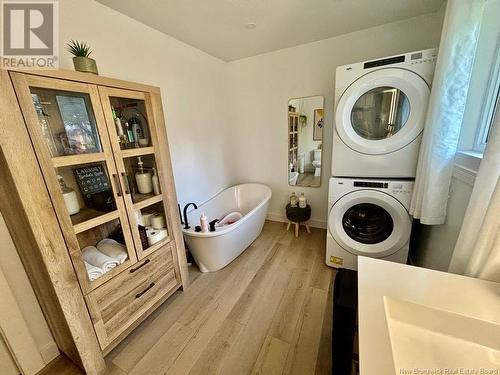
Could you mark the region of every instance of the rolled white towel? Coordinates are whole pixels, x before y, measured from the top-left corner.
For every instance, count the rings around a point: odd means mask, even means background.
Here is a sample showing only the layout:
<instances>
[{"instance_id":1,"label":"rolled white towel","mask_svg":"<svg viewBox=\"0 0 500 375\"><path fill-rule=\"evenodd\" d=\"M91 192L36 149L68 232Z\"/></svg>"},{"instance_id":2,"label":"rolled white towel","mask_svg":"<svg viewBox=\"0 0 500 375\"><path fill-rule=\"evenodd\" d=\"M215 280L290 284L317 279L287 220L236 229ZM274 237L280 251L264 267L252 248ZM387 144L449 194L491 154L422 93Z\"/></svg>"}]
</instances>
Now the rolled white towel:
<instances>
[{"instance_id":1,"label":"rolled white towel","mask_svg":"<svg viewBox=\"0 0 500 375\"><path fill-rule=\"evenodd\" d=\"M125 262L129 258L125 246L112 239L106 238L98 243L96 247L99 251L108 256L116 260L121 264Z\"/></svg>"},{"instance_id":2,"label":"rolled white towel","mask_svg":"<svg viewBox=\"0 0 500 375\"><path fill-rule=\"evenodd\" d=\"M119 261L112 258L100 252L96 247L92 246L88 246L81 250L83 259L91 265L96 267L101 268L104 273L108 272L114 268L119 265Z\"/></svg>"},{"instance_id":3,"label":"rolled white towel","mask_svg":"<svg viewBox=\"0 0 500 375\"><path fill-rule=\"evenodd\" d=\"M99 268L88 263L89 262L84 261L84 262L88 276L90 281L94 281L95 280L104 274L104 273L101 268Z\"/></svg>"}]
</instances>

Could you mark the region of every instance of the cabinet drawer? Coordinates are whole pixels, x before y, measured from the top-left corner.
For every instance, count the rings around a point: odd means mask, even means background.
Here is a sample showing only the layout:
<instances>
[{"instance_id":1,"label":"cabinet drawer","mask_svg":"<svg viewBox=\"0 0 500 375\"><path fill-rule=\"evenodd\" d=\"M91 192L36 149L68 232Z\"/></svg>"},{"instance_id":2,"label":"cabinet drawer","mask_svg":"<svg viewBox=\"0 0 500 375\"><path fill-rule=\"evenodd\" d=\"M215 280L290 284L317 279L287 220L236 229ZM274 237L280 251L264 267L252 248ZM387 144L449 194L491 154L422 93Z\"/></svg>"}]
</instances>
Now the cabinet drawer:
<instances>
[{"instance_id":1,"label":"cabinet drawer","mask_svg":"<svg viewBox=\"0 0 500 375\"><path fill-rule=\"evenodd\" d=\"M174 267L171 246L165 246L141 261L135 264L95 290L87 296L87 301L99 342L102 349L106 347L145 313L160 299L179 284Z\"/></svg>"}]
</instances>

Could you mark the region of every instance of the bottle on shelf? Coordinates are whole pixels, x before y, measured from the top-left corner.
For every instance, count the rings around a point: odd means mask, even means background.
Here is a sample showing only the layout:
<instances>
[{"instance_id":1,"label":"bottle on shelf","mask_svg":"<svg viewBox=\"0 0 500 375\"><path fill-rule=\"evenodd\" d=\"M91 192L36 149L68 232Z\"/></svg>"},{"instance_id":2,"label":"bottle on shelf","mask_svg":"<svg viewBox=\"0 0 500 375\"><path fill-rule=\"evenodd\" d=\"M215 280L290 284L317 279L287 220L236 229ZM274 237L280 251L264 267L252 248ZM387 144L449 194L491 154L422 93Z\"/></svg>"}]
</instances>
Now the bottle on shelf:
<instances>
[{"instance_id":1,"label":"bottle on shelf","mask_svg":"<svg viewBox=\"0 0 500 375\"><path fill-rule=\"evenodd\" d=\"M136 182L138 190L140 194L150 194L153 190L153 186L151 173L149 171L145 171L143 164L142 157L139 156L137 166L138 170L135 175Z\"/></svg>"},{"instance_id":2,"label":"bottle on shelf","mask_svg":"<svg viewBox=\"0 0 500 375\"><path fill-rule=\"evenodd\" d=\"M292 194L290 198L290 203L291 207L297 207L297 197L295 193L296 192L292 192Z\"/></svg>"},{"instance_id":3,"label":"bottle on shelf","mask_svg":"<svg viewBox=\"0 0 500 375\"><path fill-rule=\"evenodd\" d=\"M127 141L127 136L124 134L123 125L120 117L118 116L114 107L112 107L112 111L113 117L115 124L116 129L120 144L121 144L125 149L128 142Z\"/></svg>"},{"instance_id":4,"label":"bottle on shelf","mask_svg":"<svg viewBox=\"0 0 500 375\"><path fill-rule=\"evenodd\" d=\"M156 169L153 166L152 170L153 172L152 181L153 191L154 195L160 195L161 192L160 189L159 181Z\"/></svg>"},{"instance_id":5,"label":"bottle on shelf","mask_svg":"<svg viewBox=\"0 0 500 375\"><path fill-rule=\"evenodd\" d=\"M134 137L132 129L127 121L124 122L124 127L126 130L127 144L127 148L131 148L134 143Z\"/></svg>"},{"instance_id":6,"label":"bottle on shelf","mask_svg":"<svg viewBox=\"0 0 500 375\"><path fill-rule=\"evenodd\" d=\"M140 146L139 141L142 137L142 129L139 123L134 122L132 125L132 131L134 142L133 144L135 148L139 148Z\"/></svg>"},{"instance_id":7,"label":"bottle on shelf","mask_svg":"<svg viewBox=\"0 0 500 375\"><path fill-rule=\"evenodd\" d=\"M305 193L301 193L301 194L298 199L299 207L302 208L306 208L307 204L306 198L304 194Z\"/></svg>"}]
</instances>

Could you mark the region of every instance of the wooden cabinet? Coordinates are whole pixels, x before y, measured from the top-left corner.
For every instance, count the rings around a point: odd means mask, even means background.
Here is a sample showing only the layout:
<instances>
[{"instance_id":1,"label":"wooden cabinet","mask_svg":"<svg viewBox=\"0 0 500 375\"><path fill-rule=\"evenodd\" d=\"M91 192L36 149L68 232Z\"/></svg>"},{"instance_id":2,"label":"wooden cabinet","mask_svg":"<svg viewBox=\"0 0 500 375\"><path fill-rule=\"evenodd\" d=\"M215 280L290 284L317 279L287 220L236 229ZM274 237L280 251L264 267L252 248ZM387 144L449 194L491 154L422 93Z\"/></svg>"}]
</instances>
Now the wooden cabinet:
<instances>
[{"instance_id":1,"label":"wooden cabinet","mask_svg":"<svg viewBox=\"0 0 500 375\"><path fill-rule=\"evenodd\" d=\"M171 246L166 245L126 271L121 273L106 283L90 293L87 297L89 310L92 317L98 338L103 350L136 321L143 313L151 308L159 299L178 285L173 259Z\"/></svg>"},{"instance_id":2,"label":"wooden cabinet","mask_svg":"<svg viewBox=\"0 0 500 375\"><path fill-rule=\"evenodd\" d=\"M46 210L54 212L70 259L88 311L83 311L91 320L102 353L108 352L157 306L182 285L187 286L185 254L177 214L177 205L159 90L153 87L72 72L48 71L44 72L10 72L10 78L49 197L51 206L46 205ZM88 270L92 265L83 254L99 246L104 239L122 251L120 261L93 272L91 278ZM44 265L48 273L56 272L46 260ZM65 313L66 319L78 319Z\"/></svg>"}]
</instances>

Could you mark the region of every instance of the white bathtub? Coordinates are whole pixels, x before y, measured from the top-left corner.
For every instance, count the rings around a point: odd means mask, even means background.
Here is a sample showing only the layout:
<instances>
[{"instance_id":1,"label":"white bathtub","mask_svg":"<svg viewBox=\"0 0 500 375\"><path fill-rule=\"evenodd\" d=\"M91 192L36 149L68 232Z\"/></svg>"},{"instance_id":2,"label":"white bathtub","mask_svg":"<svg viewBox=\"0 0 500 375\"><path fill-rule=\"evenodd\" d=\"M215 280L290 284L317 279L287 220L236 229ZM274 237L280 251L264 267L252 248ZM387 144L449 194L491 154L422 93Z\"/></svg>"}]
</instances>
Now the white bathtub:
<instances>
[{"instance_id":1,"label":"white bathtub","mask_svg":"<svg viewBox=\"0 0 500 375\"><path fill-rule=\"evenodd\" d=\"M247 248L260 234L266 218L269 203L272 193L270 188L261 184L250 183L233 186L223 191L188 214L190 229L183 229L184 237L188 247L202 272L210 272L220 270L231 262ZM240 211L244 217L232 224L217 228L215 232L201 233L194 230L196 225L200 225L200 214L205 213L209 222L215 219L221 219L227 214L234 211Z\"/></svg>"}]
</instances>

